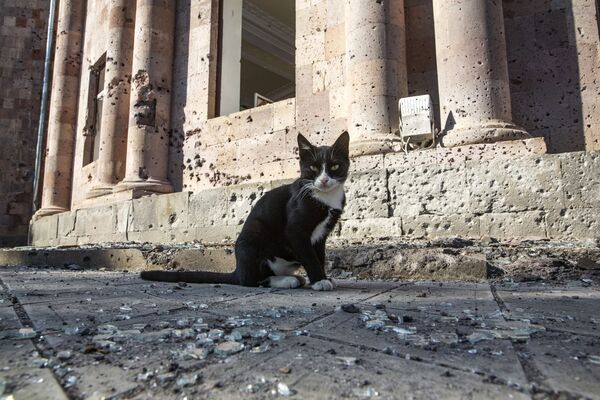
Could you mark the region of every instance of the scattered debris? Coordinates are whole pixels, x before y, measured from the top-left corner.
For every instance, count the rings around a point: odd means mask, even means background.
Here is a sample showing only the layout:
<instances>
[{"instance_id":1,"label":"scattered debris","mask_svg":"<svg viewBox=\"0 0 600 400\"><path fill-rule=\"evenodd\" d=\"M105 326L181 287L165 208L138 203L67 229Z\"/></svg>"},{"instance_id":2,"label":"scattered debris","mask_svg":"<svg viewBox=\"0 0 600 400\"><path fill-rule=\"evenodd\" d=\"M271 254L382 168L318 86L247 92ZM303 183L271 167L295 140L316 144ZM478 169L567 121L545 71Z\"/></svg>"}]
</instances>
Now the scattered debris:
<instances>
[{"instance_id":1,"label":"scattered debris","mask_svg":"<svg viewBox=\"0 0 600 400\"><path fill-rule=\"evenodd\" d=\"M33 329L29 327L25 328L21 328L14 334L14 338L18 340L29 339L36 337L37 333L34 329Z\"/></svg>"},{"instance_id":2,"label":"scattered debris","mask_svg":"<svg viewBox=\"0 0 600 400\"><path fill-rule=\"evenodd\" d=\"M374 389L370 387L365 387L367 388L355 388L351 391L356 397L363 398L370 398L379 396L379 393Z\"/></svg>"},{"instance_id":3,"label":"scattered debris","mask_svg":"<svg viewBox=\"0 0 600 400\"><path fill-rule=\"evenodd\" d=\"M467 336L467 340L472 344L476 344L482 341L486 341L493 340L497 337L491 332L489 331L476 331Z\"/></svg>"},{"instance_id":4,"label":"scattered debris","mask_svg":"<svg viewBox=\"0 0 600 400\"><path fill-rule=\"evenodd\" d=\"M285 383L281 382L280 381L277 385L277 392L279 395L287 397L293 395L294 393Z\"/></svg>"},{"instance_id":5,"label":"scattered debris","mask_svg":"<svg viewBox=\"0 0 600 400\"><path fill-rule=\"evenodd\" d=\"M581 314L574 310L544 315L520 299L521 288L528 284L515 284L514 298L503 289L498 291L506 300L507 308L482 307L478 295L464 300L454 294L457 288L445 283L439 294L436 284L408 284L400 288L382 295L361 288L362 299L346 296L343 289L333 303L320 302L318 294L308 293L309 297L295 304L278 307L273 302L266 308L255 307L255 299L248 300L250 307L216 306L227 298L228 285L217 287L217 302L206 305L208 312L201 312L206 296L195 298L197 286L185 286L185 291L164 293L174 285L155 283L143 286L160 306L146 307L152 303L137 303L134 298L104 304L105 313L97 320L78 312L65 318L66 323L47 330L27 328L1 331L2 338L41 338L30 343L15 341L17 348L36 344L40 352L29 351L25 365L34 372L52 373L64 387L77 391L88 382L80 367L84 365L98 365L122 372L125 379L158 398L171 391L179 397L205 395L207 390L221 391L225 397L229 390L254 394L258 397L303 395L299 379L306 373L305 366L310 364L316 374L326 371L318 364L314 364L314 357L329 359L328 371L334 370L358 373L373 372L371 358L362 355L364 351L392 360L399 358L422 361L418 364L425 367L432 357L442 357L444 364L453 362L443 358L449 355L466 363L460 370L481 368L482 359L492 365L496 362L503 363L515 354L505 347L507 340L518 341L542 340L553 335L574 335L552 328L552 324L571 324L577 328L596 330L600 320L594 313ZM274 360L264 377L244 377L244 382L214 381L203 382L204 374L197 371L211 364L222 364L228 368L246 360ZM362 380L349 380L340 395L352 398L373 398L387 395L373 374ZM571 282L578 291L549 291L551 297L584 307L589 294L582 289L582 280ZM349 347L334 341L327 341L332 319L340 322L339 329L351 331L355 347ZM600 365L600 356L591 347L569 354L587 369ZM452 378L457 371L440 369L434 377ZM10 382L0 381L0 390L14 390L15 384L11 377ZM96 299L90 292L82 293L83 307L90 307L86 298ZM415 299L418 293L426 293L429 299L424 301ZM160 296L173 296L177 302L165 302ZM314 345L317 341L324 343L315 356ZM133 320L120 319L119 315L130 315ZM377 373L384 373L383 366L376 365ZM280 381L292 377L296 380L285 383ZM579 341L568 346L580 346ZM566 342L557 340L558 346ZM115 397L123 396L115 391Z\"/></svg>"},{"instance_id":6,"label":"scattered debris","mask_svg":"<svg viewBox=\"0 0 600 400\"><path fill-rule=\"evenodd\" d=\"M63 361L70 359L73 356L72 351L68 350L64 350L57 353L57 358Z\"/></svg>"},{"instance_id":7,"label":"scattered debris","mask_svg":"<svg viewBox=\"0 0 600 400\"><path fill-rule=\"evenodd\" d=\"M588 359L591 363L600 365L600 355L588 355Z\"/></svg>"},{"instance_id":8,"label":"scattered debris","mask_svg":"<svg viewBox=\"0 0 600 400\"><path fill-rule=\"evenodd\" d=\"M187 374L183 375L178 378L177 377L176 384L177 386L182 387L192 386L196 384L199 378L199 376L200 375L192 373L194 374Z\"/></svg>"},{"instance_id":9,"label":"scattered debris","mask_svg":"<svg viewBox=\"0 0 600 400\"><path fill-rule=\"evenodd\" d=\"M284 339L285 339L286 335L284 333L278 332L271 332L268 334L268 338L273 341L280 341Z\"/></svg>"},{"instance_id":10,"label":"scattered debris","mask_svg":"<svg viewBox=\"0 0 600 400\"><path fill-rule=\"evenodd\" d=\"M345 304L341 306L341 308L344 312L351 313L359 313L360 311L360 309L356 306L353 304Z\"/></svg>"},{"instance_id":11,"label":"scattered debris","mask_svg":"<svg viewBox=\"0 0 600 400\"><path fill-rule=\"evenodd\" d=\"M214 351L215 351L216 354L224 356L231 355L237 353L241 351L245 348L244 344L236 342L228 341L227 342L223 342L217 345Z\"/></svg>"},{"instance_id":12,"label":"scattered debris","mask_svg":"<svg viewBox=\"0 0 600 400\"><path fill-rule=\"evenodd\" d=\"M354 366L358 363L358 359L355 357L342 357L340 356L336 358L343 364L347 366Z\"/></svg>"}]
</instances>

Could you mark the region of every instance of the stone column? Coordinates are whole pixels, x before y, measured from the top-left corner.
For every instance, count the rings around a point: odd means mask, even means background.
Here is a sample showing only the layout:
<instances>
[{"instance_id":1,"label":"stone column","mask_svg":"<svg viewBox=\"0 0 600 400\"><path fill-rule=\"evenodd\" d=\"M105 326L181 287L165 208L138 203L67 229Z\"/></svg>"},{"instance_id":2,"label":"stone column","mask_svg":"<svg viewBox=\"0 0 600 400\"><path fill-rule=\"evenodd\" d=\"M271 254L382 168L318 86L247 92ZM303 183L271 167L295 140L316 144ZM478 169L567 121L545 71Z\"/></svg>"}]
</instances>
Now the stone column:
<instances>
[{"instance_id":1,"label":"stone column","mask_svg":"<svg viewBox=\"0 0 600 400\"><path fill-rule=\"evenodd\" d=\"M53 67L52 86L46 143L46 150L41 208L36 212L35 217L40 217L70 210L71 186L73 162L73 150L76 131L78 92L80 80L85 2L78 0L61 0L59 4L55 54Z\"/></svg>"},{"instance_id":2,"label":"stone column","mask_svg":"<svg viewBox=\"0 0 600 400\"><path fill-rule=\"evenodd\" d=\"M175 2L171 0L138 0L136 9L135 34L133 52L131 94L130 98L126 169L124 180L115 187L116 191L138 189L162 193L172 191L172 186L167 180L168 166L171 90L174 37Z\"/></svg>"},{"instance_id":3,"label":"stone column","mask_svg":"<svg viewBox=\"0 0 600 400\"><path fill-rule=\"evenodd\" d=\"M348 99L349 107L348 128L351 138L351 151L353 155L382 153L392 151L395 143L399 141L399 126L398 99L407 95L406 49L405 36L404 0L346 0L346 39Z\"/></svg>"},{"instance_id":4,"label":"stone column","mask_svg":"<svg viewBox=\"0 0 600 400\"><path fill-rule=\"evenodd\" d=\"M111 193L114 185L124 174L129 109L132 54L134 35L135 0L110 0L108 20L109 26L109 38L106 56L105 82L104 87L105 98L103 104L101 120L101 130L99 134L100 145L96 173L96 182L88 196L93 197Z\"/></svg>"},{"instance_id":5,"label":"stone column","mask_svg":"<svg viewBox=\"0 0 600 400\"><path fill-rule=\"evenodd\" d=\"M518 139L530 136L523 129L513 124L512 119L502 2L486 0L433 0L436 48L439 88L441 125L443 132L442 143L448 147L470 144Z\"/></svg>"}]
</instances>

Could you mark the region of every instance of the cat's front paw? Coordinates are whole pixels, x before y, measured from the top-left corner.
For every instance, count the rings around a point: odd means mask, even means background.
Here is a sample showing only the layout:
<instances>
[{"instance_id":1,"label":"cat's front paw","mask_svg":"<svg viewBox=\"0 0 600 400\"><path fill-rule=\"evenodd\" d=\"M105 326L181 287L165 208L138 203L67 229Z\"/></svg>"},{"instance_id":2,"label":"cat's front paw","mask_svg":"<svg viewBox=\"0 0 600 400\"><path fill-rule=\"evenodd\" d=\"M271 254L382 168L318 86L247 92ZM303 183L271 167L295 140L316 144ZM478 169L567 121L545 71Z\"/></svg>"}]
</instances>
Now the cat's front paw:
<instances>
[{"instance_id":1,"label":"cat's front paw","mask_svg":"<svg viewBox=\"0 0 600 400\"><path fill-rule=\"evenodd\" d=\"M324 279L315 283L311 286L313 290L320 291L330 291L334 289L335 287L334 282L328 279Z\"/></svg>"}]
</instances>

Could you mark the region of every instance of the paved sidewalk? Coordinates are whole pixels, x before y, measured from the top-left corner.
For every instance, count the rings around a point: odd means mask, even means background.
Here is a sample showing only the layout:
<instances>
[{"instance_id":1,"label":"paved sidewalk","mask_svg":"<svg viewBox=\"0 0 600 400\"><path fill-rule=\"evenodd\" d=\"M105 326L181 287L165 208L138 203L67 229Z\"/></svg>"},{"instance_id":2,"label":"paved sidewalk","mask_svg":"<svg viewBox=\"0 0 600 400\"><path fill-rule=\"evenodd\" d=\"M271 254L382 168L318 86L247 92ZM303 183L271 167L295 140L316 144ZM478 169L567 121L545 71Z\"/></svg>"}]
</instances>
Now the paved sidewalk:
<instances>
[{"instance_id":1,"label":"paved sidewalk","mask_svg":"<svg viewBox=\"0 0 600 400\"><path fill-rule=\"evenodd\" d=\"M308 289L278 290L217 285L183 285L143 282L133 273L0 267L0 397L20 399L181 398L239 399L287 397L302 399L372 398L390 399L535 398L600 398L600 288L588 280L551 285L540 282L515 284L405 283L353 281L337 281L339 288L332 292L314 292Z\"/></svg>"}]
</instances>

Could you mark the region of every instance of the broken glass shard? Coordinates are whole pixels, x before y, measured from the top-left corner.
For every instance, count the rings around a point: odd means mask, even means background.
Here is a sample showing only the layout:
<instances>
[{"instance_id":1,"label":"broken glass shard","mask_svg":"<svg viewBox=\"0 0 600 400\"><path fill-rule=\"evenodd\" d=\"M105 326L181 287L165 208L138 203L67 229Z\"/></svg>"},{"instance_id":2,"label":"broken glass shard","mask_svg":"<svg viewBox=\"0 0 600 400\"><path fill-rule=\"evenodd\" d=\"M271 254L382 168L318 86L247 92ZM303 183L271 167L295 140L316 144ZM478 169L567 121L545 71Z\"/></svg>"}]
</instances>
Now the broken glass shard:
<instances>
[{"instance_id":1,"label":"broken glass shard","mask_svg":"<svg viewBox=\"0 0 600 400\"><path fill-rule=\"evenodd\" d=\"M347 366L353 366L357 364L358 359L355 357L337 357L338 360L343 364Z\"/></svg>"},{"instance_id":2,"label":"broken glass shard","mask_svg":"<svg viewBox=\"0 0 600 400\"><path fill-rule=\"evenodd\" d=\"M241 341L243 337L242 333L238 330L233 330L230 334L225 336L224 339L228 341Z\"/></svg>"},{"instance_id":3,"label":"broken glass shard","mask_svg":"<svg viewBox=\"0 0 600 400\"><path fill-rule=\"evenodd\" d=\"M37 334L35 330L29 327L25 327L27 328L21 328L17 331L15 333L14 338L18 340L29 339L34 338Z\"/></svg>"},{"instance_id":4,"label":"broken glass shard","mask_svg":"<svg viewBox=\"0 0 600 400\"><path fill-rule=\"evenodd\" d=\"M263 329L258 329L260 330L252 331L250 332L250 336L253 338L262 338L267 337L268 333L267 330Z\"/></svg>"},{"instance_id":5,"label":"broken glass shard","mask_svg":"<svg viewBox=\"0 0 600 400\"><path fill-rule=\"evenodd\" d=\"M80 333L82 329L80 326L68 326L70 327L65 327L63 331L66 335L71 335L69 336L81 334Z\"/></svg>"},{"instance_id":6,"label":"broken glass shard","mask_svg":"<svg viewBox=\"0 0 600 400\"><path fill-rule=\"evenodd\" d=\"M493 340L497 337L491 332L487 331L476 331L467 336L467 339L471 344L475 344L484 341Z\"/></svg>"},{"instance_id":7,"label":"broken glass shard","mask_svg":"<svg viewBox=\"0 0 600 400\"><path fill-rule=\"evenodd\" d=\"M285 383L281 382L280 381L277 385L277 393L282 396L287 397L292 395L294 393L293 392Z\"/></svg>"},{"instance_id":8,"label":"broken glass shard","mask_svg":"<svg viewBox=\"0 0 600 400\"><path fill-rule=\"evenodd\" d=\"M254 347L249 351L252 353L262 353L267 352L270 348L270 347L269 343L263 343L263 344Z\"/></svg>"},{"instance_id":9,"label":"broken glass shard","mask_svg":"<svg viewBox=\"0 0 600 400\"><path fill-rule=\"evenodd\" d=\"M225 355L223 356L234 354L239 352L243 350L245 346L241 343L229 341L226 342L223 342L217 345L215 349L215 353L219 355Z\"/></svg>"},{"instance_id":10,"label":"broken glass shard","mask_svg":"<svg viewBox=\"0 0 600 400\"><path fill-rule=\"evenodd\" d=\"M99 325L97 328L99 334L110 334L114 333L118 331L118 329L116 326L109 324L102 324L104 325Z\"/></svg>"},{"instance_id":11,"label":"broken glass shard","mask_svg":"<svg viewBox=\"0 0 600 400\"><path fill-rule=\"evenodd\" d=\"M72 356L72 352L69 350L62 350L64 351L60 351L57 353L57 357L61 360L67 360L71 358Z\"/></svg>"},{"instance_id":12,"label":"broken glass shard","mask_svg":"<svg viewBox=\"0 0 600 400\"><path fill-rule=\"evenodd\" d=\"M214 340L222 338L224 335L224 331L220 329L211 329L208 333L208 338Z\"/></svg>"},{"instance_id":13,"label":"broken glass shard","mask_svg":"<svg viewBox=\"0 0 600 400\"><path fill-rule=\"evenodd\" d=\"M286 335L284 333L273 331L275 332L271 332L268 334L268 338L273 341L280 341L284 339L285 339Z\"/></svg>"},{"instance_id":14,"label":"broken glass shard","mask_svg":"<svg viewBox=\"0 0 600 400\"><path fill-rule=\"evenodd\" d=\"M381 320L379 320L375 319L377 320L372 320L366 321L365 326L368 329L373 330L377 330L381 329L385 326L385 322Z\"/></svg>"},{"instance_id":15,"label":"broken glass shard","mask_svg":"<svg viewBox=\"0 0 600 400\"><path fill-rule=\"evenodd\" d=\"M354 388L352 392L356 397L363 398L369 398L379 396L379 394L375 389L368 387L366 388Z\"/></svg>"},{"instance_id":16,"label":"broken glass shard","mask_svg":"<svg viewBox=\"0 0 600 400\"><path fill-rule=\"evenodd\" d=\"M198 374L187 374L180 376L176 381L176 385L182 387L195 385L198 380L199 376Z\"/></svg>"}]
</instances>

